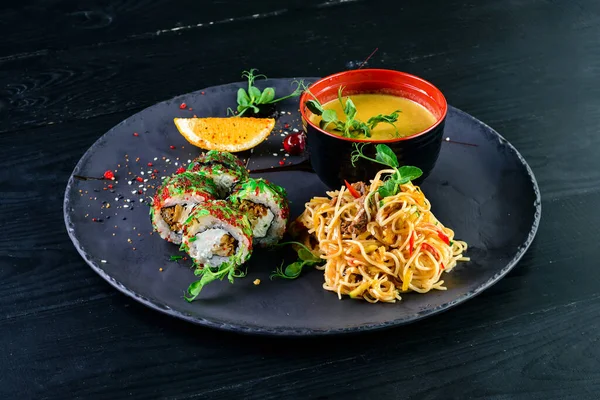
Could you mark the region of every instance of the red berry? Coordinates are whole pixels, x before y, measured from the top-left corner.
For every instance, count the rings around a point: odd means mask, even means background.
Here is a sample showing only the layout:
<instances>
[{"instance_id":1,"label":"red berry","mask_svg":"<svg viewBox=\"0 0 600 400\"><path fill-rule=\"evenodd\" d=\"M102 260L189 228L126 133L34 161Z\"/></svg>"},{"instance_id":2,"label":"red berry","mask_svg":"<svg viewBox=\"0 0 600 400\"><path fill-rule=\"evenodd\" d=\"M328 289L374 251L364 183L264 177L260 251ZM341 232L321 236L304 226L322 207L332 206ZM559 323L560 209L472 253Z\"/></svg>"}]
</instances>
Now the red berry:
<instances>
[{"instance_id":1,"label":"red berry","mask_svg":"<svg viewBox=\"0 0 600 400\"><path fill-rule=\"evenodd\" d=\"M305 149L306 143L306 139L304 133L293 133L285 137L283 141L283 146L287 153L293 155L297 155L302 153Z\"/></svg>"},{"instance_id":2,"label":"red berry","mask_svg":"<svg viewBox=\"0 0 600 400\"><path fill-rule=\"evenodd\" d=\"M105 171L103 175L104 179L110 180L114 180L114 173L112 171L108 170L106 171Z\"/></svg>"},{"instance_id":3,"label":"red berry","mask_svg":"<svg viewBox=\"0 0 600 400\"><path fill-rule=\"evenodd\" d=\"M176 174L180 174L184 172L185 172L185 168L184 167L180 167L176 170Z\"/></svg>"},{"instance_id":4,"label":"red berry","mask_svg":"<svg viewBox=\"0 0 600 400\"><path fill-rule=\"evenodd\" d=\"M181 103L179 107L181 109L185 109L187 107L186 103Z\"/></svg>"}]
</instances>

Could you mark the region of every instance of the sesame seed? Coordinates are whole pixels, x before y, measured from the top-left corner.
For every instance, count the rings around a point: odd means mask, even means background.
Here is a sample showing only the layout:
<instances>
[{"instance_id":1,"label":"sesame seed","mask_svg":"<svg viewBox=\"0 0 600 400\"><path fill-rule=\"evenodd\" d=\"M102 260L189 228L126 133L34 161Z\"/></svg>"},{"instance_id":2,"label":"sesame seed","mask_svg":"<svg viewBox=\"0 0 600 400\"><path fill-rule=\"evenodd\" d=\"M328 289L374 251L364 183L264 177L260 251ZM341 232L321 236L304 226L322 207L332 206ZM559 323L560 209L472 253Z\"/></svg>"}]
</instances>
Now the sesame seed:
<instances>
[{"instance_id":1,"label":"sesame seed","mask_svg":"<svg viewBox=\"0 0 600 400\"><path fill-rule=\"evenodd\" d=\"M169 162L170 162L170 159L167 159L164 161Z\"/></svg>"},{"instance_id":2,"label":"sesame seed","mask_svg":"<svg viewBox=\"0 0 600 400\"><path fill-rule=\"evenodd\" d=\"M123 205L123 208L129 208L129 205Z\"/></svg>"},{"instance_id":3,"label":"sesame seed","mask_svg":"<svg viewBox=\"0 0 600 400\"><path fill-rule=\"evenodd\" d=\"M153 159L154 161L158 160L158 157L156 157Z\"/></svg>"},{"instance_id":4,"label":"sesame seed","mask_svg":"<svg viewBox=\"0 0 600 400\"><path fill-rule=\"evenodd\" d=\"M279 155L276 153L272 153L274 154L272 155L277 157Z\"/></svg>"},{"instance_id":5,"label":"sesame seed","mask_svg":"<svg viewBox=\"0 0 600 400\"><path fill-rule=\"evenodd\" d=\"M128 181L128 185L131 185L132 183L132 181Z\"/></svg>"},{"instance_id":6,"label":"sesame seed","mask_svg":"<svg viewBox=\"0 0 600 400\"><path fill-rule=\"evenodd\" d=\"M285 157L289 157L290 155L286 153L287 154L284 154Z\"/></svg>"},{"instance_id":7,"label":"sesame seed","mask_svg":"<svg viewBox=\"0 0 600 400\"><path fill-rule=\"evenodd\" d=\"M117 197L116 196L115 201L118 201L120 199Z\"/></svg>"},{"instance_id":8,"label":"sesame seed","mask_svg":"<svg viewBox=\"0 0 600 400\"><path fill-rule=\"evenodd\" d=\"M447 136L446 141L449 142L450 140L449 136L448 138Z\"/></svg>"},{"instance_id":9,"label":"sesame seed","mask_svg":"<svg viewBox=\"0 0 600 400\"><path fill-rule=\"evenodd\" d=\"M142 184L141 183L138 187L142 188L144 185Z\"/></svg>"},{"instance_id":10,"label":"sesame seed","mask_svg":"<svg viewBox=\"0 0 600 400\"><path fill-rule=\"evenodd\" d=\"M189 159L188 158L187 163L191 163L191 160Z\"/></svg>"},{"instance_id":11,"label":"sesame seed","mask_svg":"<svg viewBox=\"0 0 600 400\"><path fill-rule=\"evenodd\" d=\"M296 128L291 129L294 131L292 132L298 132L298 129Z\"/></svg>"},{"instance_id":12,"label":"sesame seed","mask_svg":"<svg viewBox=\"0 0 600 400\"><path fill-rule=\"evenodd\" d=\"M107 261L105 260L101 260L101 263L107 263Z\"/></svg>"},{"instance_id":13,"label":"sesame seed","mask_svg":"<svg viewBox=\"0 0 600 400\"><path fill-rule=\"evenodd\" d=\"M143 175L144 175L144 171L141 171L140 174Z\"/></svg>"}]
</instances>

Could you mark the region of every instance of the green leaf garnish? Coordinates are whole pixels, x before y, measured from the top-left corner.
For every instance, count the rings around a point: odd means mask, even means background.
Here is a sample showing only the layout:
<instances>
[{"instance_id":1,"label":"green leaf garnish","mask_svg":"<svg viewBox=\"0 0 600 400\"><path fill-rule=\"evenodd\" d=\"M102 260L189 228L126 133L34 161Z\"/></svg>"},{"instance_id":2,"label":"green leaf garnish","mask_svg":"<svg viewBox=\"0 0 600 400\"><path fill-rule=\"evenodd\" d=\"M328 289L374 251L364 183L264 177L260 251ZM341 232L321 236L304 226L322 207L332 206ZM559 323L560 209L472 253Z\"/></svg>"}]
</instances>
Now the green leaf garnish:
<instances>
[{"instance_id":1,"label":"green leaf garnish","mask_svg":"<svg viewBox=\"0 0 600 400\"><path fill-rule=\"evenodd\" d=\"M306 107L313 113L321 117L320 126L323 129L333 126L333 130L341 132L342 136L347 137L356 137L361 134L367 137L371 137L372 130L380 123L386 123L391 124L395 129L397 138L399 134L395 124L401 111L397 110L388 115L379 114L379 115L369 118L366 123L356 119L357 109L353 101L349 97L344 100L343 95L344 86L338 87L338 98L345 116L345 120L341 122L334 110L324 109L322 105L303 83L299 87L313 96L313 99L306 101Z\"/></svg>"},{"instance_id":2,"label":"green leaf garnish","mask_svg":"<svg viewBox=\"0 0 600 400\"><path fill-rule=\"evenodd\" d=\"M170 261L177 261L183 258L183 256L175 255L171 255L170 257Z\"/></svg>"},{"instance_id":3,"label":"green leaf garnish","mask_svg":"<svg viewBox=\"0 0 600 400\"><path fill-rule=\"evenodd\" d=\"M354 149L351 155L352 166L356 167L356 162L361 158L387 166L395 171L384 181L382 186L378 188L378 192L381 198L396 195L400 190L400 186L418 178L423 174L420 168L412 166L405 166L399 167L399 163L397 157L391 148L384 144L380 144L376 145L376 155L375 159L364 155L364 148L368 143L361 144L354 143Z\"/></svg>"},{"instance_id":4,"label":"green leaf garnish","mask_svg":"<svg viewBox=\"0 0 600 400\"><path fill-rule=\"evenodd\" d=\"M305 266L312 266L323 263L325 261L311 252L310 249L300 242L291 241L287 242L279 243L278 246L293 244L299 245L301 248L297 251L299 259L284 268L283 264L279 267L271 274L270 279L276 278L276 277L284 279L295 279L300 276L302 271Z\"/></svg>"},{"instance_id":5,"label":"green leaf garnish","mask_svg":"<svg viewBox=\"0 0 600 400\"><path fill-rule=\"evenodd\" d=\"M271 87L266 88L262 91L254 85L255 79L262 78L267 79L267 76L262 74L255 74L256 69L251 69L248 71L243 71L242 76L248 80L248 89L241 88L237 91L237 105L238 117L243 115L249 111L257 115L260 111L259 105L273 104L288 98L299 96L302 92L301 85L303 85L302 81L295 82L297 86L291 94L275 99L275 89ZM228 108L228 115L230 113Z\"/></svg>"}]
</instances>

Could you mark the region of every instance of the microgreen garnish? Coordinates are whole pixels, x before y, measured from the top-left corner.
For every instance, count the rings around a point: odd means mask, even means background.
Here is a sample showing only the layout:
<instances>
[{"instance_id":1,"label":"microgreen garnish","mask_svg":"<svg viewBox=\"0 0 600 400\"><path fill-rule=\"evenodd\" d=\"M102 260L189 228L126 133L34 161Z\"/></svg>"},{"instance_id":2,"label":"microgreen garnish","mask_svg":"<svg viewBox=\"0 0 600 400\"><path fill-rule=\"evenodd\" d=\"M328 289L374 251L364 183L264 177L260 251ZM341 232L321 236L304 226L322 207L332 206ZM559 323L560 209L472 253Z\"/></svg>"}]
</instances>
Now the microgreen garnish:
<instances>
[{"instance_id":1,"label":"microgreen garnish","mask_svg":"<svg viewBox=\"0 0 600 400\"><path fill-rule=\"evenodd\" d=\"M187 294L185 295L185 299L189 302L193 301L200 293L204 286L216 280L222 280L226 275L230 283L233 283L234 278L241 278L246 276L246 272L238 270L234 262L226 262L221 264L218 268L214 268L208 265L207 265L202 268L198 268L193 272L197 276L201 276L200 280L196 281L189 285Z\"/></svg>"},{"instance_id":2,"label":"microgreen garnish","mask_svg":"<svg viewBox=\"0 0 600 400\"><path fill-rule=\"evenodd\" d=\"M297 87L291 94L275 99L275 89L272 87L268 87L261 91L261 90L254 85L254 81L259 78L268 79L264 74L254 74L258 69L251 69L248 71L243 71L242 76L248 80L248 86L247 90L243 88L239 88L237 94L237 109L238 113L237 116L241 116L250 110L250 111L257 115L260 111L259 105L263 105L272 104L293 97L297 97L302 93L301 82L297 82ZM230 108L227 113L233 113Z\"/></svg>"},{"instance_id":3,"label":"microgreen garnish","mask_svg":"<svg viewBox=\"0 0 600 400\"><path fill-rule=\"evenodd\" d=\"M399 167L399 163L397 157L390 147L384 144L380 144L376 145L376 155L375 159L365 156L363 152L364 148L369 143L359 144L354 142L354 150L351 155L351 161L353 166L361 158L386 166L394 170L394 173L388 176L381 187L379 187L378 192L381 198L396 195L400 190L400 186L418 178L422 175L422 169L412 166L405 166Z\"/></svg>"},{"instance_id":4,"label":"microgreen garnish","mask_svg":"<svg viewBox=\"0 0 600 400\"><path fill-rule=\"evenodd\" d=\"M305 266L312 266L320 264L325 261L311 252L309 248L300 242L291 241L289 242L280 243L279 246L293 244L300 246L300 248L297 252L299 259L284 268L283 264L279 267L271 274L270 279L272 279L276 277L286 279L295 279L300 276L302 271Z\"/></svg>"},{"instance_id":5,"label":"microgreen garnish","mask_svg":"<svg viewBox=\"0 0 600 400\"><path fill-rule=\"evenodd\" d=\"M369 118L366 123L356 119L357 109L350 97L346 98L345 102L342 94L345 87L340 86L338 90L338 98L345 116L344 122L339 119L336 110L324 109L321 103L320 103L313 94L314 99L308 100L306 103L307 108L315 114L321 117L320 126L323 130L332 127L333 130L341 132L344 137L357 137L360 133L367 137L371 137L371 132L379 123L387 123L393 126L397 137L400 135L395 124L401 111L397 110L387 115L380 114ZM310 93L310 91L305 86L302 88Z\"/></svg>"},{"instance_id":6,"label":"microgreen garnish","mask_svg":"<svg viewBox=\"0 0 600 400\"><path fill-rule=\"evenodd\" d=\"M170 257L170 261L177 261L183 258L182 256L176 255L171 255Z\"/></svg>"}]
</instances>

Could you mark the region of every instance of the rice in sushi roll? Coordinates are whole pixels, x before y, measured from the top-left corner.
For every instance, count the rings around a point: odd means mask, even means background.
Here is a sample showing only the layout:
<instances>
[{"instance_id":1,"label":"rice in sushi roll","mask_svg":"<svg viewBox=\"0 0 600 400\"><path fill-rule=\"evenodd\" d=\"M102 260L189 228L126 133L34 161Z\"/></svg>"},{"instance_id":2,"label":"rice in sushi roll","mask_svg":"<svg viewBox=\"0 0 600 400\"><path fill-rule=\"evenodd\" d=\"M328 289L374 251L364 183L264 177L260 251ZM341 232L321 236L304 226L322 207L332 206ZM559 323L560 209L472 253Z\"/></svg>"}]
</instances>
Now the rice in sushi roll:
<instances>
[{"instance_id":1,"label":"rice in sushi roll","mask_svg":"<svg viewBox=\"0 0 600 400\"><path fill-rule=\"evenodd\" d=\"M192 283L188 289L187 299L192 300L196 297L204 285L216 279L222 279L226 276L231 283L234 277L241 277L246 274L237 269L250 258L252 251L252 230L247 217L238 211L229 207L228 203L222 200L218 200L210 203L206 203L196 208L185 223L184 232L180 249L186 251L197 267L195 274L202 277L199 281Z\"/></svg>"},{"instance_id":2,"label":"rice in sushi roll","mask_svg":"<svg viewBox=\"0 0 600 400\"><path fill-rule=\"evenodd\" d=\"M214 182L217 188L218 192L220 198L225 198L230 194L233 187L239 182L243 181L249 177L248 173L243 163L234 155L230 153L211 150L201 155L192 161L188 167L188 171L202 174L211 178Z\"/></svg>"},{"instance_id":3,"label":"rice in sushi roll","mask_svg":"<svg viewBox=\"0 0 600 400\"><path fill-rule=\"evenodd\" d=\"M248 217L252 227L253 235L255 244L264 247L272 246L278 242L284 235L289 215L289 206L286 197L285 189L262 178L256 179L250 178L237 186L229 199L232 204Z\"/></svg>"},{"instance_id":4,"label":"rice in sushi roll","mask_svg":"<svg viewBox=\"0 0 600 400\"><path fill-rule=\"evenodd\" d=\"M183 225L196 205L213 200L217 198L217 189L214 183L208 177L188 172L185 172L180 174L174 175L164 180L154 197L152 206L150 211L154 230L159 233L160 237L168 241L176 244L180 244L183 230Z\"/></svg>"}]
</instances>

